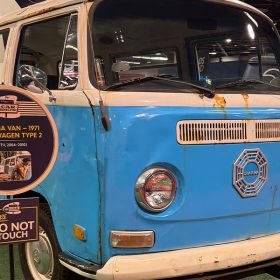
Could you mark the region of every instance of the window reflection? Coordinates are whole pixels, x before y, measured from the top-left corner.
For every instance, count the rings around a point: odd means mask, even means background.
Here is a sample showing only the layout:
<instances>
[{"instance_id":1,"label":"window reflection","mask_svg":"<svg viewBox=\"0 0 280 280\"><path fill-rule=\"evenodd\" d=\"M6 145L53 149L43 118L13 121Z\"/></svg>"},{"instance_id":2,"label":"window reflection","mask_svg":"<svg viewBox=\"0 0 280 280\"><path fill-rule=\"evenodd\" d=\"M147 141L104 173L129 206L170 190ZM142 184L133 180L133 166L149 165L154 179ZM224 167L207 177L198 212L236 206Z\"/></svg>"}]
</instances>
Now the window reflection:
<instances>
[{"instance_id":1,"label":"window reflection","mask_svg":"<svg viewBox=\"0 0 280 280\"><path fill-rule=\"evenodd\" d=\"M244 79L256 79L271 83L279 82L279 63L280 51L279 42L273 30L272 25L259 15L223 4L213 3L197 0L155 0L151 1L145 0L134 2L132 6L130 0L104 0L97 7L93 14L92 23L94 56L93 60L96 64L92 67L96 73L95 81L101 88L128 80L165 74L174 79L193 83L215 89L219 85ZM145 83L129 85L136 91L186 91L184 86L166 81L149 79ZM250 85L249 90L277 90L270 87Z\"/></svg>"}]
</instances>

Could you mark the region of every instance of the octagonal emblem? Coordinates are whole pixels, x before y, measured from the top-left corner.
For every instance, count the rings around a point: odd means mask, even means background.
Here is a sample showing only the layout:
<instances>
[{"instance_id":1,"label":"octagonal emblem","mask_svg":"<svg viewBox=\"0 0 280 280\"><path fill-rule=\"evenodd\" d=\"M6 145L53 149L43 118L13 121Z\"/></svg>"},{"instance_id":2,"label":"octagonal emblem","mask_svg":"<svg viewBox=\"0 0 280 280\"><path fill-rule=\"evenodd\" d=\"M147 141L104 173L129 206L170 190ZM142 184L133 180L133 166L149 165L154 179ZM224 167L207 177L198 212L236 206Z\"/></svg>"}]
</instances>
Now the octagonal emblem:
<instances>
[{"instance_id":1,"label":"octagonal emblem","mask_svg":"<svg viewBox=\"0 0 280 280\"><path fill-rule=\"evenodd\" d=\"M234 164L233 177L233 184L236 189L242 197L252 197L257 196L262 189L266 183L268 178L268 162L266 158L260 149L245 149L242 153L238 158Z\"/></svg>"}]
</instances>

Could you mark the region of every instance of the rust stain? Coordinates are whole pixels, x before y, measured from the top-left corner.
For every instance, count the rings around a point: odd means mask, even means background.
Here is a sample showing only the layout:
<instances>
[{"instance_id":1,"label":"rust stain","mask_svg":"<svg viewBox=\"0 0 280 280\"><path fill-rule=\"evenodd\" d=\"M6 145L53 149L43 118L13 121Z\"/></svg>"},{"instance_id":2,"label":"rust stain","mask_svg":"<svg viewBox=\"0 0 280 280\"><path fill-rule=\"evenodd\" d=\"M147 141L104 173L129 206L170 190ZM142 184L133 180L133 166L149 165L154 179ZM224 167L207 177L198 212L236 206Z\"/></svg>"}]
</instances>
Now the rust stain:
<instances>
[{"instance_id":1,"label":"rust stain","mask_svg":"<svg viewBox=\"0 0 280 280\"><path fill-rule=\"evenodd\" d=\"M250 118L253 118L253 113L250 109L249 102L249 95L244 93L241 93L242 96L245 102L245 108Z\"/></svg>"},{"instance_id":2,"label":"rust stain","mask_svg":"<svg viewBox=\"0 0 280 280\"><path fill-rule=\"evenodd\" d=\"M227 119L226 103L226 102L225 98L220 96L216 94L215 95L214 97L215 103L213 106L215 108L220 108L223 112L224 114L224 118Z\"/></svg>"},{"instance_id":3,"label":"rust stain","mask_svg":"<svg viewBox=\"0 0 280 280\"><path fill-rule=\"evenodd\" d=\"M214 99L216 102L214 105L215 108L225 108L226 106L226 102L225 98L218 95L216 95L215 94Z\"/></svg>"},{"instance_id":4,"label":"rust stain","mask_svg":"<svg viewBox=\"0 0 280 280\"><path fill-rule=\"evenodd\" d=\"M247 94L242 94L243 100L244 98L246 108L249 108L249 95Z\"/></svg>"},{"instance_id":5,"label":"rust stain","mask_svg":"<svg viewBox=\"0 0 280 280\"><path fill-rule=\"evenodd\" d=\"M252 257L257 255L256 254L249 254L248 257Z\"/></svg>"}]
</instances>

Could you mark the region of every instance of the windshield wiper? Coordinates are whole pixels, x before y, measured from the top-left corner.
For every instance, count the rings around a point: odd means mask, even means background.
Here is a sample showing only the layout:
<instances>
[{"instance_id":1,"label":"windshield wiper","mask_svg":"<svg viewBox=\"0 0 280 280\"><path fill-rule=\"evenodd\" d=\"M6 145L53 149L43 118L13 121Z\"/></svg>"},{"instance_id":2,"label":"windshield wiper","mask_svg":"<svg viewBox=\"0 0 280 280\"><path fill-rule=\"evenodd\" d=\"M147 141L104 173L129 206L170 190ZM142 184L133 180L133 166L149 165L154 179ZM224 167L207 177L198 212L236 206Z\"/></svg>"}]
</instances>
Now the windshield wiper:
<instances>
[{"instance_id":1,"label":"windshield wiper","mask_svg":"<svg viewBox=\"0 0 280 280\"><path fill-rule=\"evenodd\" d=\"M221 89L233 87L236 87L250 85L262 84L265 85L278 89L280 89L280 87L260 80L252 79L250 80L240 80L233 82L228 83L220 85L220 86L215 87L215 89Z\"/></svg>"},{"instance_id":2,"label":"windshield wiper","mask_svg":"<svg viewBox=\"0 0 280 280\"><path fill-rule=\"evenodd\" d=\"M173 76L163 74L165 75L150 76L128 80L114 84L104 88L103 90L110 90L120 88L120 87L132 85L148 81L155 80L161 80L176 83L182 84L190 87L199 91L200 93L209 98L213 98L214 96L214 91L208 88L184 81L174 80L166 77L173 77Z\"/></svg>"}]
</instances>

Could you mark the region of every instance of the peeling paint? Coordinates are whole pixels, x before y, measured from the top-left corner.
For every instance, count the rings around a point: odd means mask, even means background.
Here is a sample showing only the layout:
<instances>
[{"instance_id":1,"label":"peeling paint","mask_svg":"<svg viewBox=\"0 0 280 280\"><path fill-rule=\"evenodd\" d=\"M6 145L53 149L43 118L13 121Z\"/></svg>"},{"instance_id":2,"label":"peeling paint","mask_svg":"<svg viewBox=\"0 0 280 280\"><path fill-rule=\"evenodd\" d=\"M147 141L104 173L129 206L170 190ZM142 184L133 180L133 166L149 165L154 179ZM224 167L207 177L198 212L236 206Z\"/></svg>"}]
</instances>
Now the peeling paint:
<instances>
[{"instance_id":1,"label":"peeling paint","mask_svg":"<svg viewBox=\"0 0 280 280\"><path fill-rule=\"evenodd\" d=\"M215 108L225 108L226 106L226 102L225 98L217 95L216 96L215 94L214 99L216 102L214 105Z\"/></svg>"},{"instance_id":2,"label":"peeling paint","mask_svg":"<svg viewBox=\"0 0 280 280\"><path fill-rule=\"evenodd\" d=\"M245 107L248 108L249 108L249 95L247 94L242 94L242 96L245 102Z\"/></svg>"},{"instance_id":3,"label":"peeling paint","mask_svg":"<svg viewBox=\"0 0 280 280\"><path fill-rule=\"evenodd\" d=\"M226 102L225 98L220 96L216 94L214 97L215 102L213 106L215 108L220 108L222 111L224 115L224 119L227 119L228 118L226 108L225 110L226 106Z\"/></svg>"},{"instance_id":4,"label":"peeling paint","mask_svg":"<svg viewBox=\"0 0 280 280\"><path fill-rule=\"evenodd\" d=\"M252 257L257 255L256 254L249 254L248 257Z\"/></svg>"},{"instance_id":5,"label":"peeling paint","mask_svg":"<svg viewBox=\"0 0 280 280\"><path fill-rule=\"evenodd\" d=\"M249 118L251 118L252 120L253 116L253 112L250 110L249 99L250 98L248 94L245 94L243 93L241 94L245 102L245 108L249 116Z\"/></svg>"},{"instance_id":6,"label":"peeling paint","mask_svg":"<svg viewBox=\"0 0 280 280\"><path fill-rule=\"evenodd\" d=\"M216 264L220 262L218 257L215 257L214 263Z\"/></svg>"}]
</instances>

